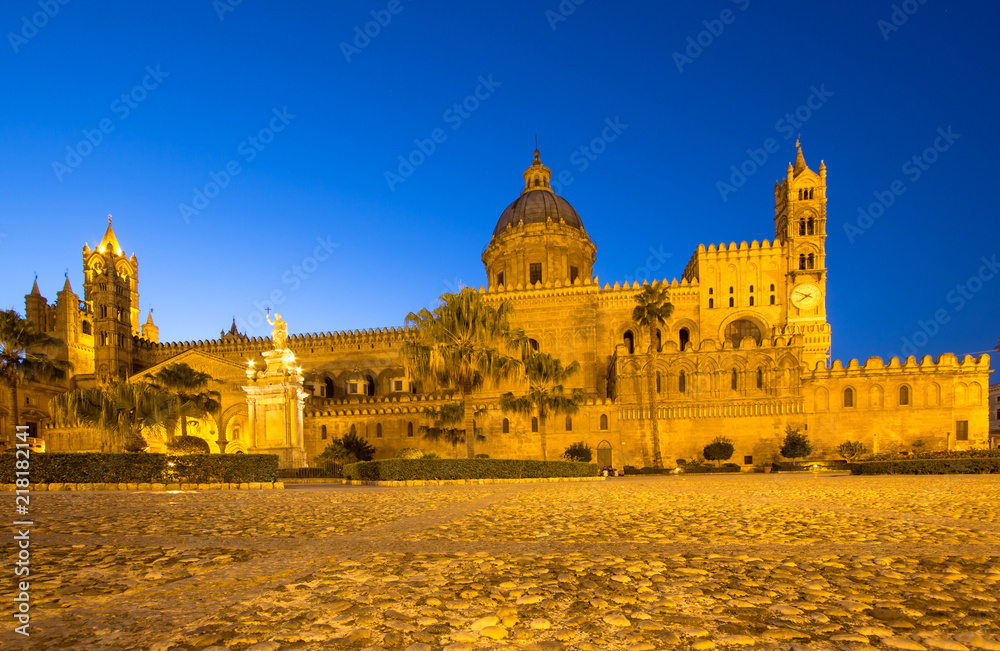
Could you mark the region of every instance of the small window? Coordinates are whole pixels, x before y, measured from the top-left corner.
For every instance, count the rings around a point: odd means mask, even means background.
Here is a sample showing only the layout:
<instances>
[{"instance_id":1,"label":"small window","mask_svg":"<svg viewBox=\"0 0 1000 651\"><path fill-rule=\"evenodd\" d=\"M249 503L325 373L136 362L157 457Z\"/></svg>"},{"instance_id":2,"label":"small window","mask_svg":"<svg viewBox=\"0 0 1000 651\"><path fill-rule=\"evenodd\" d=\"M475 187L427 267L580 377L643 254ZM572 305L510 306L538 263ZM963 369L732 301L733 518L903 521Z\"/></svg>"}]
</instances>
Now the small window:
<instances>
[{"instance_id":1,"label":"small window","mask_svg":"<svg viewBox=\"0 0 1000 651\"><path fill-rule=\"evenodd\" d=\"M710 298L708 304L709 309L713 309L714 307L714 299Z\"/></svg>"},{"instance_id":2,"label":"small window","mask_svg":"<svg viewBox=\"0 0 1000 651\"><path fill-rule=\"evenodd\" d=\"M734 294L734 287L730 286L729 289L729 294Z\"/></svg>"},{"instance_id":3,"label":"small window","mask_svg":"<svg viewBox=\"0 0 1000 651\"><path fill-rule=\"evenodd\" d=\"M377 422L376 427L376 438L381 438L383 437L382 424Z\"/></svg>"},{"instance_id":4,"label":"small window","mask_svg":"<svg viewBox=\"0 0 1000 651\"><path fill-rule=\"evenodd\" d=\"M813 235L814 233L814 220L813 218L809 218L807 222L807 234L809 235Z\"/></svg>"},{"instance_id":5,"label":"small window","mask_svg":"<svg viewBox=\"0 0 1000 651\"><path fill-rule=\"evenodd\" d=\"M662 352L662 336L661 331L657 328L655 335L655 344L657 352Z\"/></svg>"},{"instance_id":6,"label":"small window","mask_svg":"<svg viewBox=\"0 0 1000 651\"><path fill-rule=\"evenodd\" d=\"M358 392L358 385L356 382L352 382L348 384L348 393L351 394L357 394Z\"/></svg>"},{"instance_id":7,"label":"small window","mask_svg":"<svg viewBox=\"0 0 1000 651\"><path fill-rule=\"evenodd\" d=\"M678 379L678 389L681 394L686 393L686 374L684 371L680 371Z\"/></svg>"},{"instance_id":8,"label":"small window","mask_svg":"<svg viewBox=\"0 0 1000 651\"><path fill-rule=\"evenodd\" d=\"M655 390L657 394L661 394L661 375L659 371L657 371L656 374L656 385Z\"/></svg>"},{"instance_id":9,"label":"small window","mask_svg":"<svg viewBox=\"0 0 1000 651\"><path fill-rule=\"evenodd\" d=\"M756 385L758 389L763 389L764 384L763 381L763 372L762 368L758 368L756 374Z\"/></svg>"},{"instance_id":10,"label":"small window","mask_svg":"<svg viewBox=\"0 0 1000 651\"><path fill-rule=\"evenodd\" d=\"M531 430L534 434L538 432L538 418L536 417L532 417L531 424Z\"/></svg>"},{"instance_id":11,"label":"small window","mask_svg":"<svg viewBox=\"0 0 1000 651\"><path fill-rule=\"evenodd\" d=\"M770 297L770 305L775 305L776 303L776 299L775 295L772 294Z\"/></svg>"},{"instance_id":12,"label":"small window","mask_svg":"<svg viewBox=\"0 0 1000 651\"><path fill-rule=\"evenodd\" d=\"M804 254L800 254L799 259L799 270L805 270L806 268L806 255Z\"/></svg>"},{"instance_id":13,"label":"small window","mask_svg":"<svg viewBox=\"0 0 1000 651\"><path fill-rule=\"evenodd\" d=\"M634 338L633 333L629 330L624 333L623 338L623 342L626 347L627 354L634 354Z\"/></svg>"},{"instance_id":14,"label":"small window","mask_svg":"<svg viewBox=\"0 0 1000 651\"><path fill-rule=\"evenodd\" d=\"M325 441L328 437L328 430L326 425L322 425L321 428L321 439Z\"/></svg>"},{"instance_id":15,"label":"small window","mask_svg":"<svg viewBox=\"0 0 1000 651\"><path fill-rule=\"evenodd\" d=\"M807 257L807 269L814 269L815 267L815 257L813 253L809 253Z\"/></svg>"},{"instance_id":16,"label":"small window","mask_svg":"<svg viewBox=\"0 0 1000 651\"><path fill-rule=\"evenodd\" d=\"M751 285L749 288L749 292L752 293L754 292L754 285Z\"/></svg>"},{"instance_id":17,"label":"small window","mask_svg":"<svg viewBox=\"0 0 1000 651\"><path fill-rule=\"evenodd\" d=\"M997 409L996 412L996 419L999 420L1000 420L1000 409Z\"/></svg>"},{"instance_id":18,"label":"small window","mask_svg":"<svg viewBox=\"0 0 1000 651\"><path fill-rule=\"evenodd\" d=\"M504 285L504 273L502 272L497 274L496 279L496 283L499 287L500 286Z\"/></svg>"},{"instance_id":19,"label":"small window","mask_svg":"<svg viewBox=\"0 0 1000 651\"><path fill-rule=\"evenodd\" d=\"M905 406L910 404L909 391L909 386L901 386L899 392L899 405Z\"/></svg>"},{"instance_id":20,"label":"small window","mask_svg":"<svg viewBox=\"0 0 1000 651\"><path fill-rule=\"evenodd\" d=\"M407 437L413 437L414 435L414 431L413 424L412 422L408 422L407 427Z\"/></svg>"},{"instance_id":21,"label":"small window","mask_svg":"<svg viewBox=\"0 0 1000 651\"><path fill-rule=\"evenodd\" d=\"M680 347L681 351L684 351L690 342L690 332L688 328L681 328L679 332L679 339Z\"/></svg>"},{"instance_id":22,"label":"small window","mask_svg":"<svg viewBox=\"0 0 1000 651\"><path fill-rule=\"evenodd\" d=\"M854 407L854 392L852 388L845 388L843 395L843 406L846 408L850 408Z\"/></svg>"},{"instance_id":23,"label":"small window","mask_svg":"<svg viewBox=\"0 0 1000 651\"><path fill-rule=\"evenodd\" d=\"M753 463L753 456L751 455L745 455L744 458L744 465L752 465Z\"/></svg>"},{"instance_id":24,"label":"small window","mask_svg":"<svg viewBox=\"0 0 1000 651\"><path fill-rule=\"evenodd\" d=\"M969 441L968 428L968 421L964 420L962 421L956 421L956 441Z\"/></svg>"},{"instance_id":25,"label":"small window","mask_svg":"<svg viewBox=\"0 0 1000 651\"><path fill-rule=\"evenodd\" d=\"M541 263L530 263L529 268L530 279L530 283L533 284L538 283L542 281L542 267Z\"/></svg>"},{"instance_id":26,"label":"small window","mask_svg":"<svg viewBox=\"0 0 1000 651\"><path fill-rule=\"evenodd\" d=\"M754 306L754 298L752 295L749 299L749 306Z\"/></svg>"},{"instance_id":27,"label":"small window","mask_svg":"<svg viewBox=\"0 0 1000 651\"><path fill-rule=\"evenodd\" d=\"M738 390L738 371L734 368L731 374L731 389L734 391Z\"/></svg>"},{"instance_id":28,"label":"small window","mask_svg":"<svg viewBox=\"0 0 1000 651\"><path fill-rule=\"evenodd\" d=\"M608 430L608 418L606 414L602 414L600 418L600 430ZM1000 413L1000 410L997 411ZM997 417L1000 418L1000 416Z\"/></svg>"},{"instance_id":29,"label":"small window","mask_svg":"<svg viewBox=\"0 0 1000 651\"><path fill-rule=\"evenodd\" d=\"M509 419L505 418L504 418L502 422L502 433L509 433L510 431L510 426Z\"/></svg>"},{"instance_id":30,"label":"small window","mask_svg":"<svg viewBox=\"0 0 1000 651\"><path fill-rule=\"evenodd\" d=\"M31 399L29 396L25 396L25 405L30 405L31 403Z\"/></svg>"},{"instance_id":31,"label":"small window","mask_svg":"<svg viewBox=\"0 0 1000 651\"><path fill-rule=\"evenodd\" d=\"M350 429L349 433L353 436L357 436L357 428L355 424L350 425Z\"/></svg>"},{"instance_id":32,"label":"small window","mask_svg":"<svg viewBox=\"0 0 1000 651\"><path fill-rule=\"evenodd\" d=\"M572 431L573 427L572 421L572 417L568 415L567 415L565 419L565 431L570 432Z\"/></svg>"},{"instance_id":33,"label":"small window","mask_svg":"<svg viewBox=\"0 0 1000 651\"><path fill-rule=\"evenodd\" d=\"M578 268L574 266L570 266L570 282L573 283L577 280L579 273Z\"/></svg>"},{"instance_id":34,"label":"small window","mask_svg":"<svg viewBox=\"0 0 1000 651\"><path fill-rule=\"evenodd\" d=\"M397 392L399 392L403 391L403 381L401 380L394 380L393 385L393 390Z\"/></svg>"},{"instance_id":35,"label":"small window","mask_svg":"<svg viewBox=\"0 0 1000 651\"><path fill-rule=\"evenodd\" d=\"M775 291L775 284L771 284L770 287L770 291L773 292Z\"/></svg>"},{"instance_id":36,"label":"small window","mask_svg":"<svg viewBox=\"0 0 1000 651\"><path fill-rule=\"evenodd\" d=\"M731 297L729 299L729 307L734 307L734 299L735 298Z\"/></svg>"},{"instance_id":37,"label":"small window","mask_svg":"<svg viewBox=\"0 0 1000 651\"><path fill-rule=\"evenodd\" d=\"M83 334L87 334L88 335L92 334L92 328L90 322L86 321L82 321L82 330Z\"/></svg>"},{"instance_id":38,"label":"small window","mask_svg":"<svg viewBox=\"0 0 1000 651\"><path fill-rule=\"evenodd\" d=\"M714 290L713 288L709 288L708 293L709 295L713 295L714 294Z\"/></svg>"}]
</instances>

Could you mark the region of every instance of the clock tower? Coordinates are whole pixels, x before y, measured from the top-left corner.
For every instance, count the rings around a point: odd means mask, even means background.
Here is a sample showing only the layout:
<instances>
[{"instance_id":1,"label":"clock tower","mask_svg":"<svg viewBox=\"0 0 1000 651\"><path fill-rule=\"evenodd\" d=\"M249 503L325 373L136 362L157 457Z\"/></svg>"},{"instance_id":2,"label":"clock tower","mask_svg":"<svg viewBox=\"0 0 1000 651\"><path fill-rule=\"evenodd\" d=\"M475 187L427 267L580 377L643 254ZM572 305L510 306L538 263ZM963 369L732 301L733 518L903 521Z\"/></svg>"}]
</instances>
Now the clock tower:
<instances>
[{"instance_id":1,"label":"clock tower","mask_svg":"<svg viewBox=\"0 0 1000 651\"><path fill-rule=\"evenodd\" d=\"M800 142L796 141L796 162L788 166L786 178L775 184L775 237L784 247L786 268L785 299L786 330L804 336L805 348L804 361L810 369L819 361L828 362L830 357L830 329L826 319L826 275L825 252L826 226L826 165L821 161L818 174L806 165Z\"/></svg>"}]
</instances>

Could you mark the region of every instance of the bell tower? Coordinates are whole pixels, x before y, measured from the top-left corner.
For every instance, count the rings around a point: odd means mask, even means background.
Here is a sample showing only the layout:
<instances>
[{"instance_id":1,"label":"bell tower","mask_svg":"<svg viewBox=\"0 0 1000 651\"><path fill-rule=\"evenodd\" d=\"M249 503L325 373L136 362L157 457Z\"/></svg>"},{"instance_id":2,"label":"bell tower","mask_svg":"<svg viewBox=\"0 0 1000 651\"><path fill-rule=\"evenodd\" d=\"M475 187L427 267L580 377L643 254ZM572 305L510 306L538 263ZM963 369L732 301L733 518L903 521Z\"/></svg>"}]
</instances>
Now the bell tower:
<instances>
[{"instance_id":1,"label":"bell tower","mask_svg":"<svg viewBox=\"0 0 1000 651\"><path fill-rule=\"evenodd\" d=\"M124 380L132 374L132 358L133 336L141 334L138 318L137 263L135 255L125 257L111 225L112 216L108 215L108 228L100 242L92 251L86 243L83 250L84 299L94 318L94 366L98 381Z\"/></svg>"},{"instance_id":2,"label":"bell tower","mask_svg":"<svg viewBox=\"0 0 1000 651\"><path fill-rule=\"evenodd\" d=\"M830 330L826 318L826 265L825 258L827 173L825 163L821 161L818 174L811 170L805 162L800 141L796 141L796 162L788 166L785 178L775 184L775 239L783 245L786 266L785 299L786 331L803 335L806 348L804 362L812 369L818 361L828 362L830 347Z\"/></svg>"}]
</instances>

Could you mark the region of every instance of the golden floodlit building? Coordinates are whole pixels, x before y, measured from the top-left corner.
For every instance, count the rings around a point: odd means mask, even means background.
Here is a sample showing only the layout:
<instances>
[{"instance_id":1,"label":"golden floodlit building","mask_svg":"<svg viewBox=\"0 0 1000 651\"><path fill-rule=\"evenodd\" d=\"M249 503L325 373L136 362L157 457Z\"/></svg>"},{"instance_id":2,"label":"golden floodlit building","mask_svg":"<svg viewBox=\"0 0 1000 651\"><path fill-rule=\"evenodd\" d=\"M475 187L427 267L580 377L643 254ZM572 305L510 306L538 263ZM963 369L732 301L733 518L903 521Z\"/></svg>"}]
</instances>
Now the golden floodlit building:
<instances>
[{"instance_id":1,"label":"golden floodlit building","mask_svg":"<svg viewBox=\"0 0 1000 651\"><path fill-rule=\"evenodd\" d=\"M488 283L479 290L487 301L511 303L514 326L524 329L535 348L582 367L570 384L585 390L588 401L574 416L549 417L546 422L500 411L498 395L517 386L488 388L475 399L486 412L476 420L485 437L475 450L494 458L558 458L572 442L583 441L596 450L599 465L652 466L654 417L665 464L699 457L703 447L719 434L731 438L737 451L731 460L749 467L777 459L787 425L802 430L814 445L813 458L836 458L839 443L859 439L871 450L907 449L920 440L928 450L987 447L989 428L989 357L953 356L830 361L831 329L826 317L827 170L808 168L800 147L784 178L774 185L774 239L696 247L679 280L663 281L675 311L655 333L631 321L639 284L600 284L592 272L597 250L574 207L551 190L549 171L537 154L524 175L524 190L501 214L482 258ZM65 381L51 385L34 384L22 390L24 419L51 451L100 450L100 436L88 430L52 428L47 411L48 398L66 389L152 373L178 361L211 374L223 400L219 414L188 424L188 431L207 440L213 452L274 452L286 467L302 467L333 439L351 431L366 437L382 459L410 446L446 456L464 455L464 447L422 438L426 409L452 402L448 391L410 378L400 362L399 348L413 333L402 328L284 336L280 316L273 338L246 337L233 326L214 340L161 343L150 315L140 326L137 258L123 251L110 224L97 247L83 249L83 297L74 293L68 280L52 306L34 287L26 299L26 317L65 343L59 355L75 368Z\"/></svg>"}]
</instances>

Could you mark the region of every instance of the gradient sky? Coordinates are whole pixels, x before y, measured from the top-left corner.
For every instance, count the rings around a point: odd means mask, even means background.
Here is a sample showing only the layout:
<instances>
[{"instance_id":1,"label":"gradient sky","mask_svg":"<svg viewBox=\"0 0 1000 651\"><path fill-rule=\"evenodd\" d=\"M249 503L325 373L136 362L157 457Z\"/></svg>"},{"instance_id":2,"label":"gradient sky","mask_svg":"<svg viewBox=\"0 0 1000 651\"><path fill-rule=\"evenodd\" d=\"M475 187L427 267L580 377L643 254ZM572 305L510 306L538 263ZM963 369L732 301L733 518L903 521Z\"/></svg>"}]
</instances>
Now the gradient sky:
<instances>
[{"instance_id":1,"label":"gradient sky","mask_svg":"<svg viewBox=\"0 0 1000 651\"><path fill-rule=\"evenodd\" d=\"M896 355L922 325L934 335L917 339L917 354L989 351L1000 337L997 199L998 42L994 33L1000 10L995 3L906 2L893 2L765 3L758 0L669 3L604 1L439 3L406 0L345 3L184 0L167 3L8 0L0 11L2 94L0 98L0 306L22 309L35 272L43 295L53 301L67 269L75 290L82 291L82 244L99 242L110 212L122 247L139 258L141 319L151 306L164 341L215 338L235 318L249 334L267 334L260 311L276 292L292 333L402 325L405 315L462 286L486 283L480 255L501 212L520 192L537 133L544 164L571 179L559 192L576 207L598 249L595 272L602 281L679 277L697 244L773 238L773 185L793 158L798 131L809 166L828 165L828 311L835 359ZM385 178L438 128L439 144L401 183ZM194 216L180 210L228 166L240 172ZM770 138L776 146L731 193L718 188ZM887 203L895 180L900 193L863 232L844 232L880 194ZM607 121L624 125L591 161L579 151L605 132ZM249 141L271 124L284 127L264 144ZM479 90L464 116L452 110Z\"/></svg>"}]
</instances>

